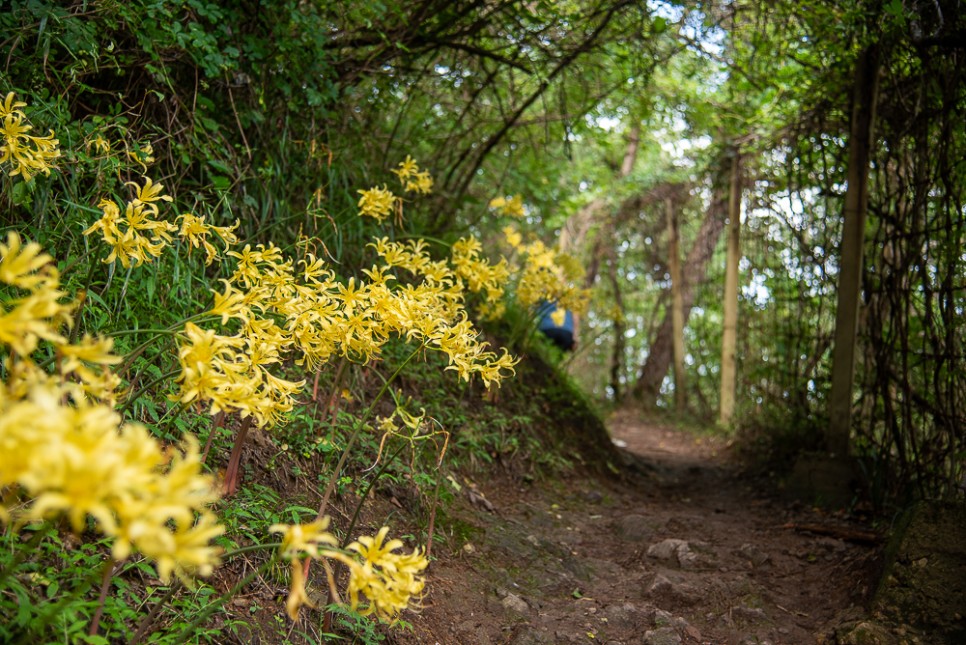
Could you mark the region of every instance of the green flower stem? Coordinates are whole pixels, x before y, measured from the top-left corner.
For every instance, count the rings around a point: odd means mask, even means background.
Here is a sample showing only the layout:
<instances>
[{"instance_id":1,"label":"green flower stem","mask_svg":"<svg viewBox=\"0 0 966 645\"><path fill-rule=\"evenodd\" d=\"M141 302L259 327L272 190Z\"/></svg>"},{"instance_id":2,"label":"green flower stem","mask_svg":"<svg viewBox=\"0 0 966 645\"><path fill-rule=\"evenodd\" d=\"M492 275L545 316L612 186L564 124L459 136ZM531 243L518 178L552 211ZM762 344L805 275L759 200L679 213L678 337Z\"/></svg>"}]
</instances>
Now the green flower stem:
<instances>
[{"instance_id":1,"label":"green flower stem","mask_svg":"<svg viewBox=\"0 0 966 645\"><path fill-rule=\"evenodd\" d=\"M169 587L162 597L158 600L154 602L150 612L139 623L131 640L128 645L139 645L154 625L157 617L177 591L181 589L182 583L176 579Z\"/></svg>"},{"instance_id":2,"label":"green flower stem","mask_svg":"<svg viewBox=\"0 0 966 645\"><path fill-rule=\"evenodd\" d=\"M75 342L81 326L80 323L80 319L87 301L86 294L90 289L93 278L95 267L97 263L91 262L87 276L85 280L84 293L85 295L76 312L74 320L74 326L71 332L69 341L72 345ZM64 274L68 271L65 269Z\"/></svg>"},{"instance_id":3,"label":"green flower stem","mask_svg":"<svg viewBox=\"0 0 966 645\"><path fill-rule=\"evenodd\" d=\"M324 492L317 519L322 519L339 476L360 433L371 416L376 405L385 394L389 387L411 360L417 356L426 346L424 341L416 348L383 384L376 396L366 409L362 417L357 421L347 444L343 451Z\"/></svg>"},{"instance_id":4,"label":"green flower stem","mask_svg":"<svg viewBox=\"0 0 966 645\"><path fill-rule=\"evenodd\" d=\"M140 398L145 392L149 390L157 384L161 382L177 375L181 372L181 368L179 367L161 375L151 381L142 387L124 402L125 403L119 407L119 412L123 413L130 409L134 402Z\"/></svg>"},{"instance_id":5,"label":"green flower stem","mask_svg":"<svg viewBox=\"0 0 966 645\"><path fill-rule=\"evenodd\" d=\"M427 530L427 538L425 554L426 559L430 561L434 537L434 528L439 499L439 489L443 478L440 466L442 460L440 459L437 470L437 476L434 488L433 499Z\"/></svg>"},{"instance_id":6,"label":"green flower stem","mask_svg":"<svg viewBox=\"0 0 966 645\"><path fill-rule=\"evenodd\" d=\"M121 308L125 298L130 281L134 268L133 264L128 267L122 286L121 292L119 295L114 311L114 317L117 318L120 314Z\"/></svg>"},{"instance_id":7,"label":"green flower stem","mask_svg":"<svg viewBox=\"0 0 966 645\"><path fill-rule=\"evenodd\" d=\"M120 568L120 564L111 560L107 560L104 564L101 584L96 611L92 618L88 633L91 636L97 635L105 606L107 593L109 589L111 581L116 571Z\"/></svg>"},{"instance_id":8,"label":"green flower stem","mask_svg":"<svg viewBox=\"0 0 966 645\"><path fill-rule=\"evenodd\" d=\"M166 336L177 336L180 331L188 322L192 322L203 319L211 316L206 312L202 313L196 314L180 321L166 328L156 329L148 329L128 330L112 333L112 337L135 334L148 333L152 333L153 335L126 355L124 363L116 370L116 374L122 374L129 368L131 363L152 344L160 338Z\"/></svg>"},{"instance_id":9,"label":"green flower stem","mask_svg":"<svg viewBox=\"0 0 966 645\"><path fill-rule=\"evenodd\" d=\"M265 543L255 544L244 547L240 547L224 554L223 558L227 560L239 555L252 552L256 552L260 550L267 550L276 549L282 546L282 542L273 542L269 543Z\"/></svg>"},{"instance_id":10,"label":"green flower stem","mask_svg":"<svg viewBox=\"0 0 966 645\"><path fill-rule=\"evenodd\" d=\"M188 642L192 637L199 626L215 612L220 609L226 602L254 580L260 577L279 560L277 552L272 557L212 602L187 625L173 641L177 645ZM266 547L269 545L255 545L259 547Z\"/></svg>"},{"instance_id":11,"label":"green flower stem","mask_svg":"<svg viewBox=\"0 0 966 645\"><path fill-rule=\"evenodd\" d=\"M346 546L354 529L363 505L368 496L378 481L388 468L402 452L409 443L403 442L397 450L391 454L389 458L385 461L372 479L371 479L363 493L362 493L351 518L350 523L346 530L345 536L340 547L344 549Z\"/></svg>"},{"instance_id":12,"label":"green flower stem","mask_svg":"<svg viewBox=\"0 0 966 645\"><path fill-rule=\"evenodd\" d=\"M153 604L151 611L139 624L131 640L128 645L139 645L148 634L157 617L177 591L183 586L180 580L176 579L161 598ZM277 549L282 545L281 541L247 546L230 551L224 554L223 558L227 560L242 554L263 550L272 550Z\"/></svg>"}]
</instances>

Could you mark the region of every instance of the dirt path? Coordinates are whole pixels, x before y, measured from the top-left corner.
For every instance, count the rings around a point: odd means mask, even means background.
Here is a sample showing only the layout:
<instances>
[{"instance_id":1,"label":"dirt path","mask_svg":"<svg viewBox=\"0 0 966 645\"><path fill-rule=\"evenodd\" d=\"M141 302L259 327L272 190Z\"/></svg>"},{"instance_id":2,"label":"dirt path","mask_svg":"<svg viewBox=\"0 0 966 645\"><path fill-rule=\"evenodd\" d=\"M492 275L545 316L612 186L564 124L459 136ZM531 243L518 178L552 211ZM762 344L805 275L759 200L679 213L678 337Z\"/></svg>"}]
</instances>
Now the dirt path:
<instances>
[{"instance_id":1,"label":"dirt path","mask_svg":"<svg viewBox=\"0 0 966 645\"><path fill-rule=\"evenodd\" d=\"M788 644L825 642L832 627L862 615L861 605L868 596L875 549L867 545L801 530L804 525L838 534L858 528L833 517L779 502L741 478L719 453L720 446L676 431L617 418L611 422L612 435L634 455L637 474L628 482L577 479L561 483L511 484L499 481L475 482L477 492L447 518L449 540L430 572L429 590L422 613L409 616L414 632L395 632L391 639L398 643L486 645L492 643L600 643L622 644L759 643Z\"/></svg>"}]
</instances>

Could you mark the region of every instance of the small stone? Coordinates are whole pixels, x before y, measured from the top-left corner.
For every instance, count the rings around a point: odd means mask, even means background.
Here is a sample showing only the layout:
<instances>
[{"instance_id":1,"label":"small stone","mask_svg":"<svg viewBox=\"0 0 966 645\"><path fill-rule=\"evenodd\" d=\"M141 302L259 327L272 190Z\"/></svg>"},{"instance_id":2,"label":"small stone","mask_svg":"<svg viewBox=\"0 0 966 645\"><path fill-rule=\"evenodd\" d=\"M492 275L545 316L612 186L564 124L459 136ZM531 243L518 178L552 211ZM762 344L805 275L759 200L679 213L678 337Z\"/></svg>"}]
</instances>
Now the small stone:
<instances>
[{"instance_id":1,"label":"small stone","mask_svg":"<svg viewBox=\"0 0 966 645\"><path fill-rule=\"evenodd\" d=\"M678 539L669 538L654 544L648 548L647 555L665 561L676 562L683 569L694 569L699 563L699 555L693 551L690 544L686 541Z\"/></svg>"},{"instance_id":2,"label":"small stone","mask_svg":"<svg viewBox=\"0 0 966 645\"><path fill-rule=\"evenodd\" d=\"M737 553L741 556L750 561L753 566L759 567L769 562L771 558L768 554L763 552L753 545L746 543L740 547Z\"/></svg>"},{"instance_id":3,"label":"small stone","mask_svg":"<svg viewBox=\"0 0 966 645\"><path fill-rule=\"evenodd\" d=\"M648 594L653 595L657 595L671 590L673 586L669 579L663 575L658 574L648 589ZM658 615L665 613L659 611Z\"/></svg>"},{"instance_id":4,"label":"small stone","mask_svg":"<svg viewBox=\"0 0 966 645\"><path fill-rule=\"evenodd\" d=\"M863 621L856 624L843 633L840 631L837 642L843 645L895 645L897 640L886 628L874 623Z\"/></svg>"},{"instance_id":5,"label":"small stone","mask_svg":"<svg viewBox=\"0 0 966 645\"><path fill-rule=\"evenodd\" d=\"M629 603L625 603L621 605L610 605L603 609L604 618L608 623L618 629L630 629L639 625L643 620L641 613L635 606Z\"/></svg>"},{"instance_id":6,"label":"small stone","mask_svg":"<svg viewBox=\"0 0 966 645\"><path fill-rule=\"evenodd\" d=\"M677 552L680 547L687 544L684 540L669 538L656 543L652 545L648 548L647 555L658 559L668 561L677 559Z\"/></svg>"},{"instance_id":7,"label":"small stone","mask_svg":"<svg viewBox=\"0 0 966 645\"><path fill-rule=\"evenodd\" d=\"M584 500L588 503L595 504L600 503L603 499L603 495L600 491L596 490L589 490L584 495Z\"/></svg>"},{"instance_id":8,"label":"small stone","mask_svg":"<svg viewBox=\"0 0 966 645\"><path fill-rule=\"evenodd\" d=\"M684 629L684 630L688 637L698 642L702 641L702 636L700 631L696 628L688 624Z\"/></svg>"},{"instance_id":9,"label":"small stone","mask_svg":"<svg viewBox=\"0 0 966 645\"><path fill-rule=\"evenodd\" d=\"M529 605L520 596L508 592L501 602L502 606L509 611L523 615L529 613Z\"/></svg>"},{"instance_id":10,"label":"small stone","mask_svg":"<svg viewBox=\"0 0 966 645\"><path fill-rule=\"evenodd\" d=\"M661 628L645 632L643 641L644 645L679 645L683 642L681 638L674 629L669 628Z\"/></svg>"},{"instance_id":11,"label":"small stone","mask_svg":"<svg viewBox=\"0 0 966 645\"><path fill-rule=\"evenodd\" d=\"M733 618L749 623L760 623L768 620L766 613L760 608L755 608L739 606L732 608L731 613Z\"/></svg>"}]
</instances>

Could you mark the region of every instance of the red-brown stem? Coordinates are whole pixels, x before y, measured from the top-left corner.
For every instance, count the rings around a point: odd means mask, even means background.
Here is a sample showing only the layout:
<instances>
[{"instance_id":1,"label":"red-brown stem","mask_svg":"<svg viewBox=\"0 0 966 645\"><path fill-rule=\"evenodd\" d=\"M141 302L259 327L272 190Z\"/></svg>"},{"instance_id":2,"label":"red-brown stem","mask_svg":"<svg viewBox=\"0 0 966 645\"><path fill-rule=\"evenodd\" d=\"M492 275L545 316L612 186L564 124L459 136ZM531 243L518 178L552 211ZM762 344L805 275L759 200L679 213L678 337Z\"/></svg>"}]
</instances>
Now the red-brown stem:
<instances>
[{"instance_id":1,"label":"red-brown stem","mask_svg":"<svg viewBox=\"0 0 966 645\"><path fill-rule=\"evenodd\" d=\"M106 597L114 573L119 564L108 560L105 564L98 601L98 606L92 619L88 634L92 636L97 635L99 629L99 625L102 617L106 601Z\"/></svg>"},{"instance_id":2,"label":"red-brown stem","mask_svg":"<svg viewBox=\"0 0 966 645\"><path fill-rule=\"evenodd\" d=\"M217 432L221 427L224 421L224 412L222 411L217 413L215 417L201 457L202 464L206 464L206 462L213 439Z\"/></svg>"},{"instance_id":3,"label":"red-brown stem","mask_svg":"<svg viewBox=\"0 0 966 645\"><path fill-rule=\"evenodd\" d=\"M252 422L252 417L250 416L244 419L236 435L233 448L226 469L224 487L224 496L231 496L237 491L240 481L240 467L243 448L246 439Z\"/></svg>"},{"instance_id":4,"label":"red-brown stem","mask_svg":"<svg viewBox=\"0 0 966 645\"><path fill-rule=\"evenodd\" d=\"M433 542L435 517L438 503L438 498L440 483L442 476L442 472L440 468L437 471L438 476L434 490L433 500L428 525L428 532L425 556L428 561L430 559Z\"/></svg>"}]
</instances>

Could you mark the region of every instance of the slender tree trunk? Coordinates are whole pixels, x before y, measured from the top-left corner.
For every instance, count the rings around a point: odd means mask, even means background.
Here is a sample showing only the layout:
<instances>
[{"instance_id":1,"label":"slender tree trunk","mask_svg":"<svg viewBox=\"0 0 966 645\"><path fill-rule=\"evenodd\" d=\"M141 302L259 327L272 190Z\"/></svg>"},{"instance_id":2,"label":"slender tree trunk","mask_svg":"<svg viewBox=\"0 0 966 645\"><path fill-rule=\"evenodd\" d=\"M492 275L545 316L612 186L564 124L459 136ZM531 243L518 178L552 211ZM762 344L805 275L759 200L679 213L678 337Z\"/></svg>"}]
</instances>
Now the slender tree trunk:
<instances>
[{"instance_id":1,"label":"slender tree trunk","mask_svg":"<svg viewBox=\"0 0 966 645\"><path fill-rule=\"evenodd\" d=\"M731 165L729 212L729 234L727 240L726 269L723 303L723 323L721 373L721 385L719 405L719 423L724 426L729 426L732 420L735 406L736 375L736 355L738 300L738 277L740 253L741 201L740 156L735 148Z\"/></svg>"},{"instance_id":2,"label":"slender tree trunk","mask_svg":"<svg viewBox=\"0 0 966 645\"><path fill-rule=\"evenodd\" d=\"M719 176L714 183L712 201L692 247L689 252L684 263L681 282L681 293L683 317L686 322L694 302L697 287L704 279L708 265L726 222L729 193L724 189L723 182ZM672 311L668 309L650 345L648 355L632 391L633 395L644 408L651 408L655 406L660 387L670 366L672 358L673 332Z\"/></svg>"},{"instance_id":3,"label":"slender tree trunk","mask_svg":"<svg viewBox=\"0 0 966 645\"><path fill-rule=\"evenodd\" d=\"M633 125L628 135L627 141L628 143L627 147L620 171L620 177L624 178L630 175L634 167L639 149L641 128L639 122Z\"/></svg>"},{"instance_id":4,"label":"slender tree trunk","mask_svg":"<svg viewBox=\"0 0 966 645\"><path fill-rule=\"evenodd\" d=\"M614 340L610 370L610 378L614 401L620 401L623 395L621 379L624 371L625 337L624 306L620 285L620 281L617 274L617 265L616 258L612 255L608 261L609 274L615 303L618 313L614 318L613 326Z\"/></svg>"},{"instance_id":5,"label":"slender tree trunk","mask_svg":"<svg viewBox=\"0 0 966 645\"><path fill-rule=\"evenodd\" d=\"M682 278L679 253L679 239L677 215L672 198L668 197L665 201L668 239L668 264L671 281L672 307L672 326L675 400L675 408L678 413L683 413L686 408L685 361L683 294L681 282Z\"/></svg>"},{"instance_id":6,"label":"slender tree trunk","mask_svg":"<svg viewBox=\"0 0 966 645\"><path fill-rule=\"evenodd\" d=\"M855 77L849 150L848 182L844 205L843 236L840 257L840 268L832 364L832 379L829 403L830 422L826 434L826 447L831 456L844 457L849 454L853 387L864 244L864 234L868 195L868 174L870 155L874 140L873 135L878 88L879 58L877 48L873 46L864 51L857 62Z\"/></svg>"}]
</instances>

